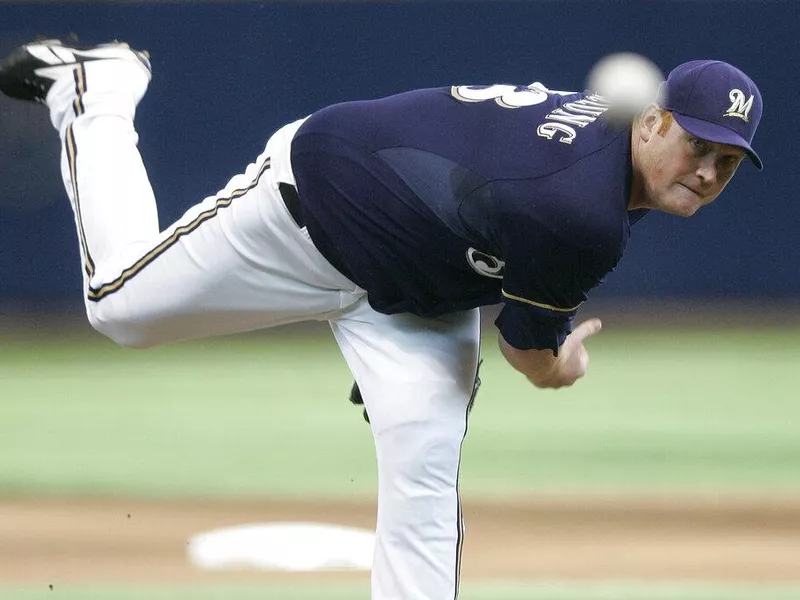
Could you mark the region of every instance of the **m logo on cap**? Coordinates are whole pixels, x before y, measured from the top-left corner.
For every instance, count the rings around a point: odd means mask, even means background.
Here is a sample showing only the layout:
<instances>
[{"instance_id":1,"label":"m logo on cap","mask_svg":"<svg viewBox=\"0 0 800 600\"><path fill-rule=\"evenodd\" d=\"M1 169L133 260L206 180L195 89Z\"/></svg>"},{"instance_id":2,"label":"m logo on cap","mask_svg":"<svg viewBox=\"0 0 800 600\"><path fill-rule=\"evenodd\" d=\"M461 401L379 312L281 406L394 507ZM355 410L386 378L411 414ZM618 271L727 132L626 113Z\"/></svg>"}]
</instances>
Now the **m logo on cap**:
<instances>
[{"instance_id":1,"label":"m logo on cap","mask_svg":"<svg viewBox=\"0 0 800 600\"><path fill-rule=\"evenodd\" d=\"M753 104L754 97L752 94L745 102L745 93L738 89L732 89L729 94L729 98L732 103L728 110L725 112L724 116L728 117L736 117L740 118L746 122L749 122L749 113Z\"/></svg>"}]
</instances>

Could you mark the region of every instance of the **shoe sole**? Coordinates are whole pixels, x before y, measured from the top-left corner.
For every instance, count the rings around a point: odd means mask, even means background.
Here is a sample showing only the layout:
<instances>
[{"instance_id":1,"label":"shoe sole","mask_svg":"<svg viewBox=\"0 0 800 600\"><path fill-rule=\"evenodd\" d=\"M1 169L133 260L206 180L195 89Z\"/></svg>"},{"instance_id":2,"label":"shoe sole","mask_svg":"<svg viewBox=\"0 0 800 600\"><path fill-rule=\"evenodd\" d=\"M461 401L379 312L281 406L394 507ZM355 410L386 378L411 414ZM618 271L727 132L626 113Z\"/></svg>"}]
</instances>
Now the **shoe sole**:
<instances>
[{"instance_id":1,"label":"shoe sole","mask_svg":"<svg viewBox=\"0 0 800 600\"><path fill-rule=\"evenodd\" d=\"M16 49L0 63L0 91L12 98L43 103L53 81L36 73L40 70L50 68L56 69L60 67L72 68L83 63L98 60L129 60L134 57L150 75L152 71L148 52L134 50L125 42L112 42L91 47L85 49L67 46L58 39L31 42Z\"/></svg>"}]
</instances>

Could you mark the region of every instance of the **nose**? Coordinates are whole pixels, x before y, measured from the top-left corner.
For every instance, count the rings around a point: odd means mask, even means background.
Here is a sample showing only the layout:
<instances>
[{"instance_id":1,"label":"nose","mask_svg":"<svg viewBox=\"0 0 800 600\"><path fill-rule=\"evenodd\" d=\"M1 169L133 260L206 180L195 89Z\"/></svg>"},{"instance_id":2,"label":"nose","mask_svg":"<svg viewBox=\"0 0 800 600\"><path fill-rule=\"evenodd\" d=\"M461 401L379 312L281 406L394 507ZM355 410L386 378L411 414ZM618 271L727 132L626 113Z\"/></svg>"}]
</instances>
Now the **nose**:
<instances>
[{"instance_id":1,"label":"nose","mask_svg":"<svg viewBox=\"0 0 800 600\"><path fill-rule=\"evenodd\" d=\"M717 167L714 159L710 156L702 157L697 165L696 174L704 185L709 185L714 183L717 178Z\"/></svg>"}]
</instances>

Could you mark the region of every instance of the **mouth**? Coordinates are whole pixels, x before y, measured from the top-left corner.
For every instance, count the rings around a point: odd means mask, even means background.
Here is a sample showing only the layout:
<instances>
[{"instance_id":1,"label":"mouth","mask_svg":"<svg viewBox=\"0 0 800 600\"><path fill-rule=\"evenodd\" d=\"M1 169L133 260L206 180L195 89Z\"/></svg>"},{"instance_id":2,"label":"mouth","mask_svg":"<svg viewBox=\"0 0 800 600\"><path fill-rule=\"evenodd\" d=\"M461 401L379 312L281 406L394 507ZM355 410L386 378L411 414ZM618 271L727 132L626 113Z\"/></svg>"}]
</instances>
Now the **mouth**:
<instances>
[{"instance_id":1,"label":"mouth","mask_svg":"<svg viewBox=\"0 0 800 600\"><path fill-rule=\"evenodd\" d=\"M689 186L683 183L679 182L679 186L680 185L701 199L704 198L704 194L701 193Z\"/></svg>"}]
</instances>

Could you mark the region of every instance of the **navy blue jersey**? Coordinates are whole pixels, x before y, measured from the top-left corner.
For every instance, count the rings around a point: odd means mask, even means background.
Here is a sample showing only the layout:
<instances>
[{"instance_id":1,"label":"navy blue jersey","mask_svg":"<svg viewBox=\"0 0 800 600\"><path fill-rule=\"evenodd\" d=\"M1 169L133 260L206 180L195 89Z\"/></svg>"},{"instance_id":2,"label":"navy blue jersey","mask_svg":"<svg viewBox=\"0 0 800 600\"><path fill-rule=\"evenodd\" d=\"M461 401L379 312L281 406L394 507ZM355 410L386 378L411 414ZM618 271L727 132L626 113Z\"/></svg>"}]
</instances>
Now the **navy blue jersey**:
<instances>
[{"instance_id":1,"label":"navy blue jersey","mask_svg":"<svg viewBox=\"0 0 800 600\"><path fill-rule=\"evenodd\" d=\"M367 291L371 306L382 313L408 312L427 317L504 301L497 323L504 338L515 348L557 349L570 331L577 308L587 295L620 260L628 240L630 222L628 210L631 177L630 130L614 130L600 118L608 106L601 98L573 92L554 92L535 84L525 87L502 85L482 87L467 86L417 90L377 100L336 104L313 114L300 128L292 143L291 160L309 234L323 255L344 274Z\"/></svg>"}]
</instances>

